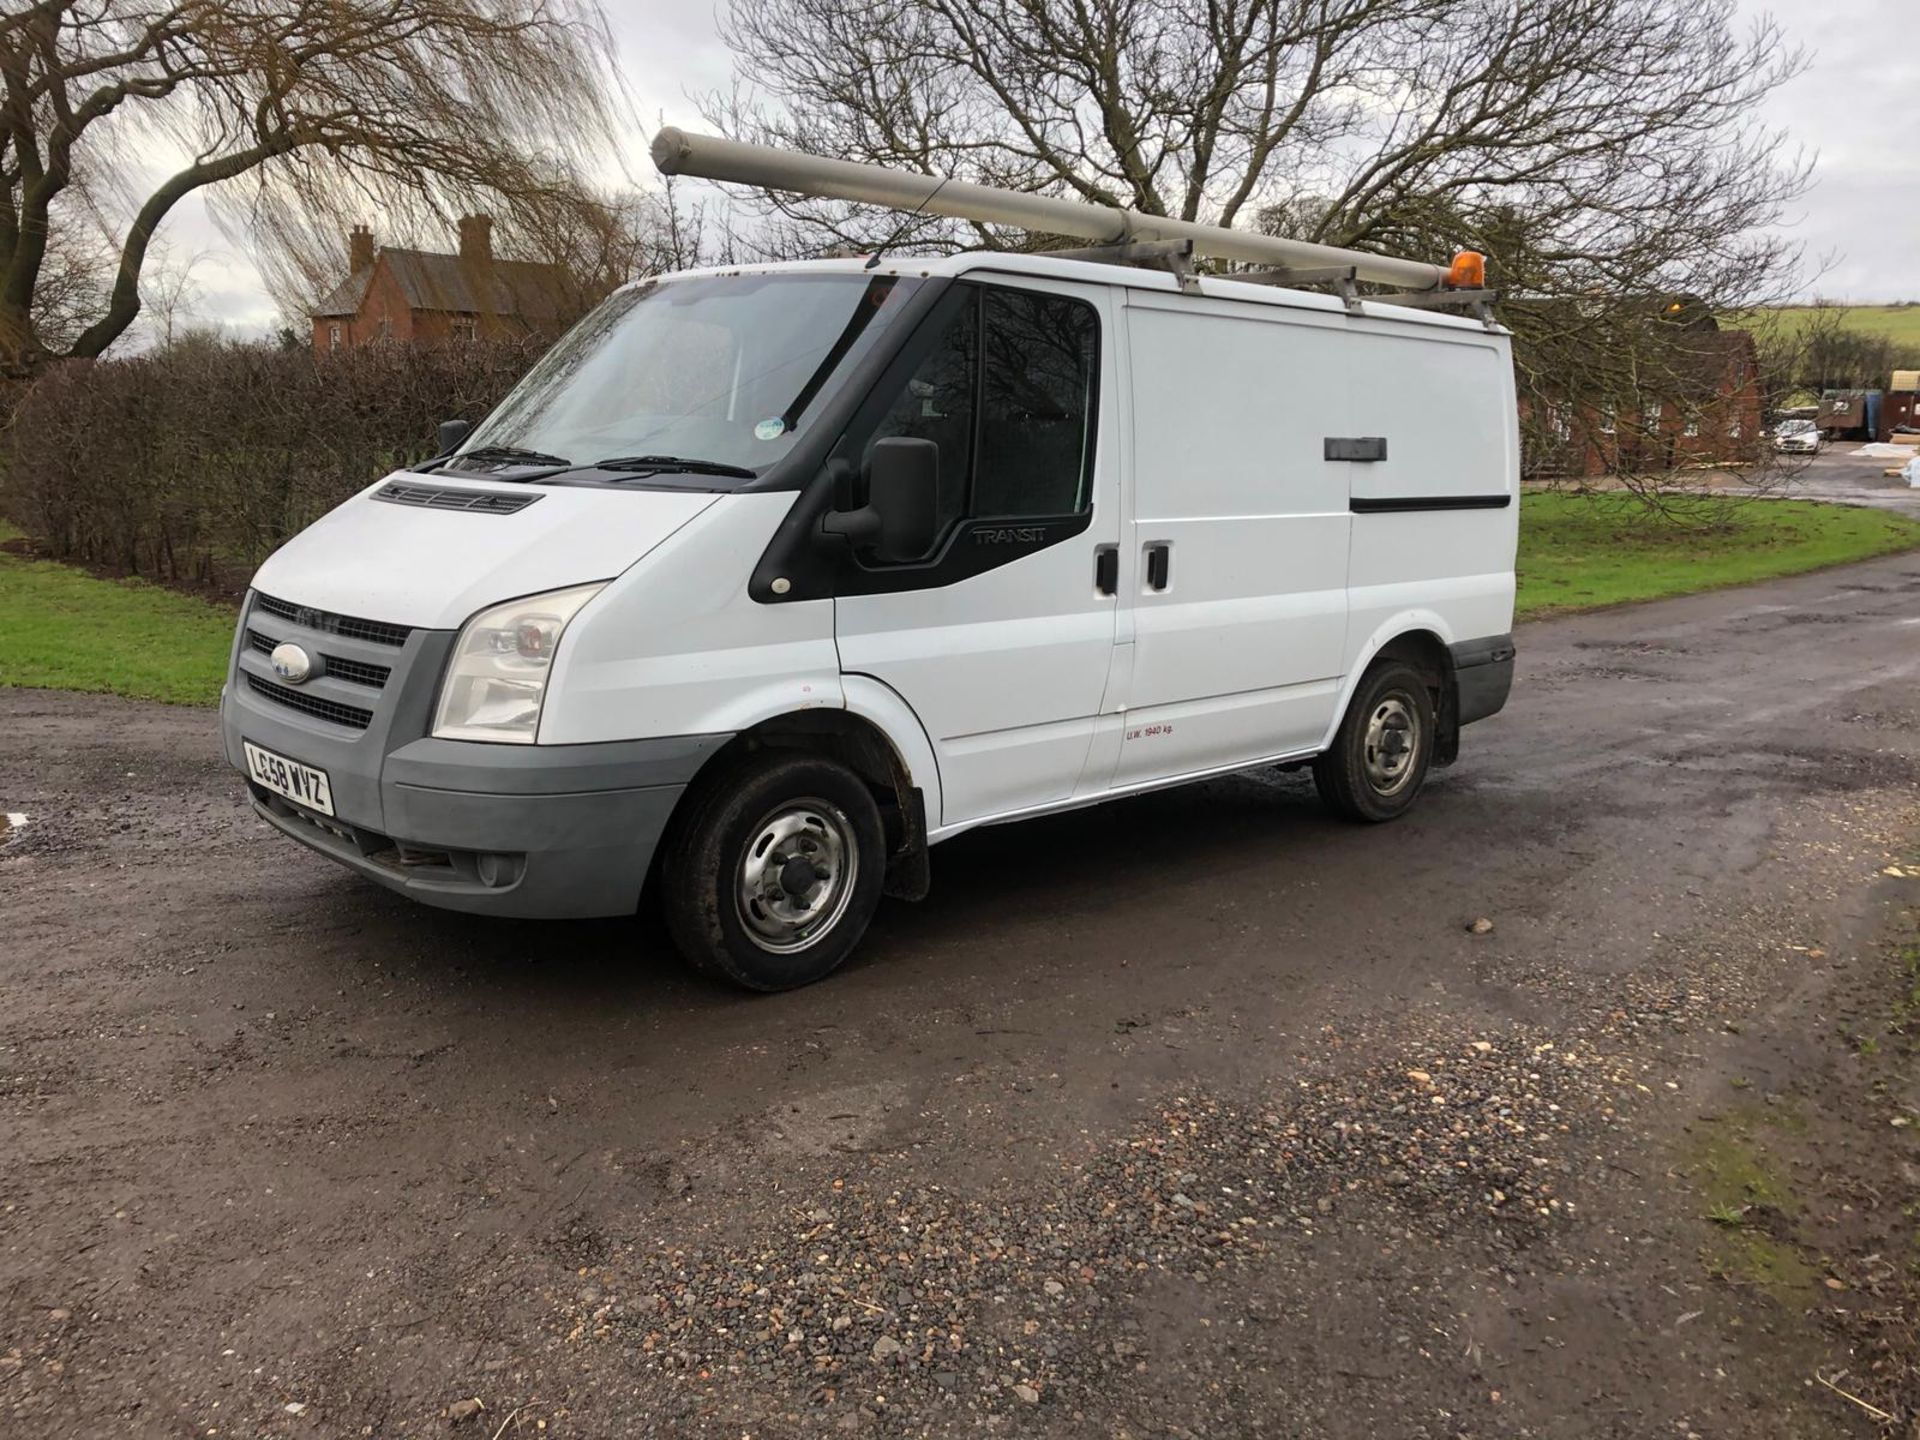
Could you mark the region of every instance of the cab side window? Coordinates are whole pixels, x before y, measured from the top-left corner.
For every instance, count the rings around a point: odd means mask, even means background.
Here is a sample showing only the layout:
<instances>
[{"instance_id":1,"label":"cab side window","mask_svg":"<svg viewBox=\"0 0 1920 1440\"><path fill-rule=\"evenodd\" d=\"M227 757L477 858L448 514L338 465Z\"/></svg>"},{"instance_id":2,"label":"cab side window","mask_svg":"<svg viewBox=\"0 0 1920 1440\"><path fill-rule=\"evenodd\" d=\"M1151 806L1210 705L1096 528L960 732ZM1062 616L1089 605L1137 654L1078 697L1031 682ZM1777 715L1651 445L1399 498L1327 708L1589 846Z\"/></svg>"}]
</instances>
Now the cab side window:
<instances>
[{"instance_id":1,"label":"cab side window","mask_svg":"<svg viewBox=\"0 0 1920 1440\"><path fill-rule=\"evenodd\" d=\"M978 303L967 306L951 320L932 350L921 361L876 428L870 439L900 437L932 440L940 449L940 496L938 513L942 535L966 510L977 422L975 392L979 366Z\"/></svg>"},{"instance_id":2,"label":"cab side window","mask_svg":"<svg viewBox=\"0 0 1920 1440\"><path fill-rule=\"evenodd\" d=\"M971 513L982 518L1063 516L1082 512L1090 494L1093 395L1098 321L1092 308L1081 301L1024 291L988 290L982 297L985 341L980 439Z\"/></svg>"},{"instance_id":3,"label":"cab side window","mask_svg":"<svg viewBox=\"0 0 1920 1440\"><path fill-rule=\"evenodd\" d=\"M940 517L942 536L960 519L1013 519L1069 516L1084 512L1090 504L1099 319L1093 307L1081 300L1021 290L970 287L972 300L953 316L890 405L869 439L902 436L932 440L940 449Z\"/></svg>"}]
</instances>

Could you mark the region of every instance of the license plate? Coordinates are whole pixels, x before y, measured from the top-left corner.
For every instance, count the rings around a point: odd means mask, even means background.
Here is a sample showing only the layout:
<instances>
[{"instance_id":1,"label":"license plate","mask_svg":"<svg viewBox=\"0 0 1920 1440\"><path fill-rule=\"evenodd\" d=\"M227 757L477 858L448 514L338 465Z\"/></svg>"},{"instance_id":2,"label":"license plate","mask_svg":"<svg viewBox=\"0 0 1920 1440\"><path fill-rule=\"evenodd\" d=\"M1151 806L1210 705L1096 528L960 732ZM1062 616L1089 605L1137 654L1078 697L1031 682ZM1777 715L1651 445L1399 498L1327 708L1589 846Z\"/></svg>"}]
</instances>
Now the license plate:
<instances>
[{"instance_id":1,"label":"license plate","mask_svg":"<svg viewBox=\"0 0 1920 1440\"><path fill-rule=\"evenodd\" d=\"M243 740L243 746L249 774L257 783L286 798L330 817L334 815L329 779L325 772L263 749Z\"/></svg>"}]
</instances>

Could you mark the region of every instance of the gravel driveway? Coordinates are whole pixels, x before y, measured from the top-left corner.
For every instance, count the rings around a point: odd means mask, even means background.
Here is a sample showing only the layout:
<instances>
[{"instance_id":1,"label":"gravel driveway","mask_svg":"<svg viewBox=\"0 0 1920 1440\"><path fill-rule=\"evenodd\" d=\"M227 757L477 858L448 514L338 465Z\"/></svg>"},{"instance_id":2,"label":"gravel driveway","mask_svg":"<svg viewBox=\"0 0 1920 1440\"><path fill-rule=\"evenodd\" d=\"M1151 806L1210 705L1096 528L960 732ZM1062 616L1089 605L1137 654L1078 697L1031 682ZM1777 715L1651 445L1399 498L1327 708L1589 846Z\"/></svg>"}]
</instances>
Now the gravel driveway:
<instances>
[{"instance_id":1,"label":"gravel driveway","mask_svg":"<svg viewBox=\"0 0 1920 1440\"><path fill-rule=\"evenodd\" d=\"M14 1435L359 1435L1866 1436L1915 1400L1901 1207L1920 1197L1902 960L1920 873L1920 556L1742 590L1524 627L1515 696L1402 824L1356 829L1323 818L1303 776L1255 775L964 837L939 850L930 901L886 907L860 959L824 986L753 1000L684 978L644 924L506 925L414 908L275 838L242 807L204 711L0 690L0 811L24 813L0 865L0 1402Z\"/></svg>"}]
</instances>

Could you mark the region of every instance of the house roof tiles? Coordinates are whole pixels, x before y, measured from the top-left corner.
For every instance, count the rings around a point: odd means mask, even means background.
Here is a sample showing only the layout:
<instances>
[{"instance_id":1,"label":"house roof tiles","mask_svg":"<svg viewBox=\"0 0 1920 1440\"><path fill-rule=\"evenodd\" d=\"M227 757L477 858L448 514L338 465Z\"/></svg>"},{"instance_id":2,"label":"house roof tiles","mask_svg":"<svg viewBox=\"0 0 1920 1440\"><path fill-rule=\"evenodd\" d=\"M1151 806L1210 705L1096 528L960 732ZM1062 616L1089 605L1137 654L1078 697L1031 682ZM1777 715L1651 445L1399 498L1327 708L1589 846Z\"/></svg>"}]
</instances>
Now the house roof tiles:
<instances>
[{"instance_id":1,"label":"house roof tiles","mask_svg":"<svg viewBox=\"0 0 1920 1440\"><path fill-rule=\"evenodd\" d=\"M312 314L318 318L353 315L360 309L376 269L385 262L411 308L417 311L521 317L535 322L558 319L565 309L565 278L559 267L535 262L504 260L469 261L457 255L388 247L381 250L373 266L356 271L319 302Z\"/></svg>"}]
</instances>

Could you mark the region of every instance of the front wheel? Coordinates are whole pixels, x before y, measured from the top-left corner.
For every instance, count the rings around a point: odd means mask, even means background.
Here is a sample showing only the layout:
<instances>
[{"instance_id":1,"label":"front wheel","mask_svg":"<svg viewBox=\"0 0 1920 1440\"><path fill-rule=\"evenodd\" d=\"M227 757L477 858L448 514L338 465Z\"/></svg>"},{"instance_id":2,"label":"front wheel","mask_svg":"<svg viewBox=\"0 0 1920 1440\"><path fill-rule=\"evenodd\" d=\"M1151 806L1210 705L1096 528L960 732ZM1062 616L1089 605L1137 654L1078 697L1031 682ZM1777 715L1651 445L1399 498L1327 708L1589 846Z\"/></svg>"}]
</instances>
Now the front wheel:
<instances>
[{"instance_id":1,"label":"front wheel","mask_svg":"<svg viewBox=\"0 0 1920 1440\"><path fill-rule=\"evenodd\" d=\"M1355 693L1330 748L1313 761L1313 775L1322 800L1336 813L1353 820L1376 823L1394 819L1411 807L1424 783L1434 747L1434 705L1425 675L1404 662L1388 660L1369 669Z\"/></svg>"},{"instance_id":2,"label":"front wheel","mask_svg":"<svg viewBox=\"0 0 1920 1440\"><path fill-rule=\"evenodd\" d=\"M877 806L864 783L846 767L823 757L795 752L762 752L705 783L688 798L691 809L676 822L660 871L663 913L676 947L694 968L753 990L776 992L822 979L844 961L864 934L881 897L885 866L885 837Z\"/></svg>"}]
</instances>

